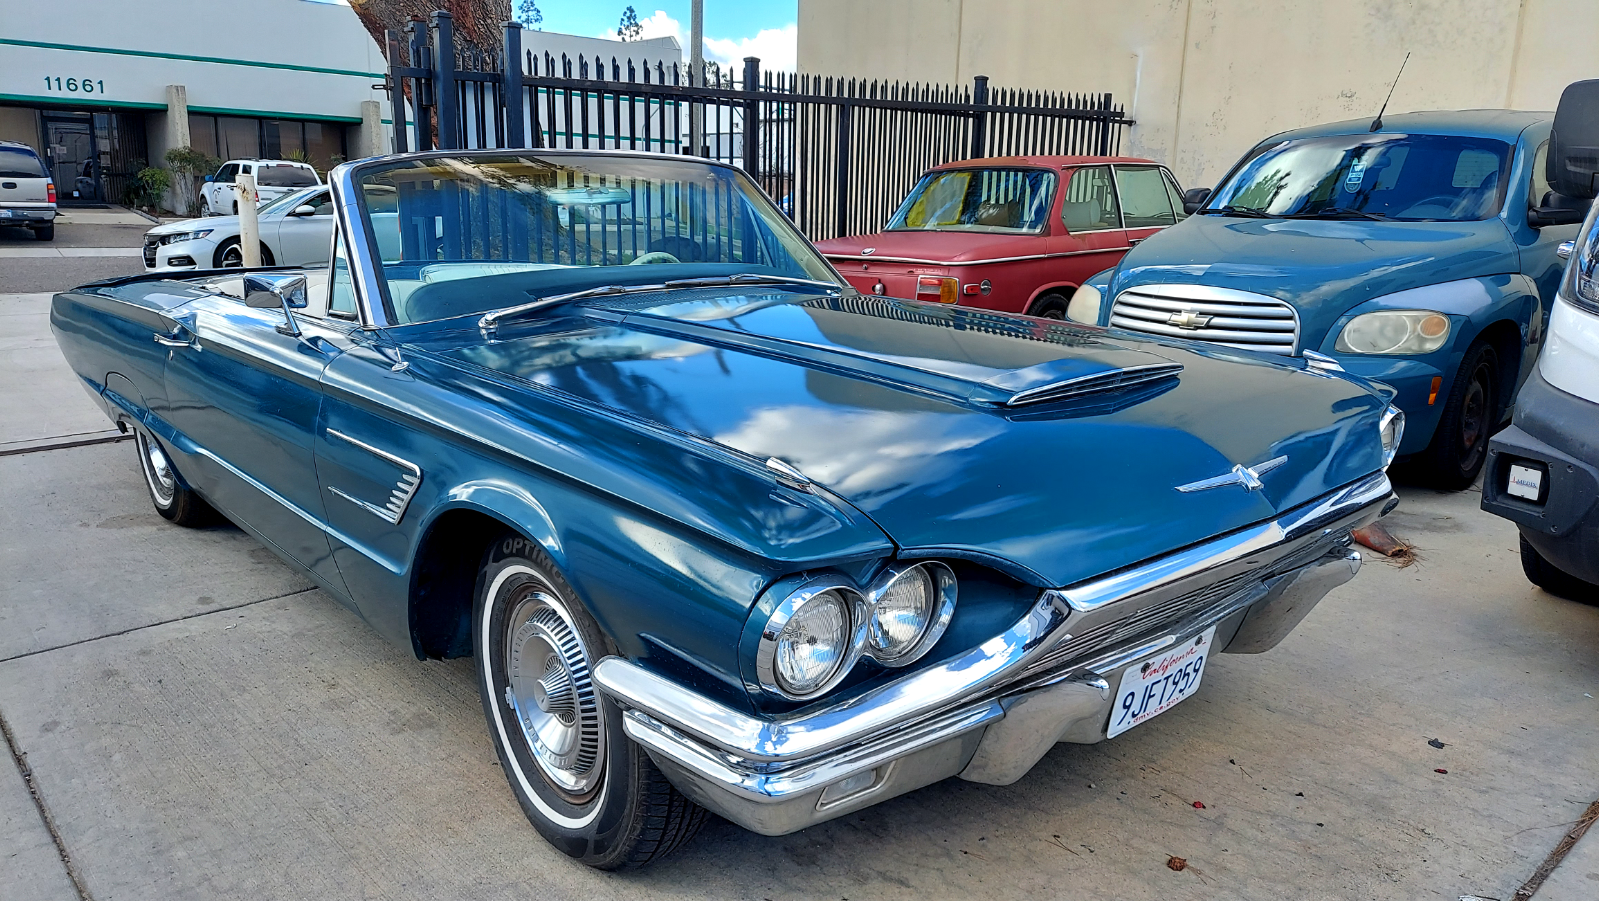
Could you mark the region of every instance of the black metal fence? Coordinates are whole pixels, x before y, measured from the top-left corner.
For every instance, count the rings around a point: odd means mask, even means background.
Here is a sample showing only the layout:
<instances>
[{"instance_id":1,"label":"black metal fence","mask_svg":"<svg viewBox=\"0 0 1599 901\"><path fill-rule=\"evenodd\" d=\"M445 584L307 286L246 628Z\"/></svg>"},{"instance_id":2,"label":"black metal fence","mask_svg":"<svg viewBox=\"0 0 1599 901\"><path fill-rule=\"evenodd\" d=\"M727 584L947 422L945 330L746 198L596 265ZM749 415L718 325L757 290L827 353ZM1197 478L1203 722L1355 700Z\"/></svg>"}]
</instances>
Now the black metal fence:
<instances>
[{"instance_id":1,"label":"black metal fence","mask_svg":"<svg viewBox=\"0 0 1599 901\"><path fill-rule=\"evenodd\" d=\"M676 63L539 56L522 50L520 26L507 22L502 49L491 55L457 49L450 14L440 11L428 23L412 22L405 37L388 34L389 86L397 149L532 148L623 149L697 155L736 164L753 176L812 240L879 229L929 166L966 158L1036 154L1116 154L1129 119L1108 93L1088 95L994 88L980 75L970 87L883 82L761 71L758 59L748 58L739 74L709 64L703 74Z\"/></svg>"}]
</instances>

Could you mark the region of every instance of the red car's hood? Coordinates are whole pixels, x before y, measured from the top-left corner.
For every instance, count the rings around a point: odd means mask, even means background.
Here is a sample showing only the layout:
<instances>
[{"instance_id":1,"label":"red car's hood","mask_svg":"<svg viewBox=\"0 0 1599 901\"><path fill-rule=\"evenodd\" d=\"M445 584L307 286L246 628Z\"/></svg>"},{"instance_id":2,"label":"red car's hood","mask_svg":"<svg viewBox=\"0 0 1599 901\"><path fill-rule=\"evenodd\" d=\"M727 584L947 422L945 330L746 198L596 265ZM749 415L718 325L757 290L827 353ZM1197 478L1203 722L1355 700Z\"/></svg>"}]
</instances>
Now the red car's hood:
<instances>
[{"instance_id":1,"label":"red car's hood","mask_svg":"<svg viewBox=\"0 0 1599 901\"><path fill-rule=\"evenodd\" d=\"M999 234L965 231L891 231L869 235L844 237L817 242L816 246L828 257L862 257L891 260L908 260L941 263L973 262L996 258L1043 252L1041 246L1046 237L1041 234ZM863 253L871 247L871 254Z\"/></svg>"}]
</instances>

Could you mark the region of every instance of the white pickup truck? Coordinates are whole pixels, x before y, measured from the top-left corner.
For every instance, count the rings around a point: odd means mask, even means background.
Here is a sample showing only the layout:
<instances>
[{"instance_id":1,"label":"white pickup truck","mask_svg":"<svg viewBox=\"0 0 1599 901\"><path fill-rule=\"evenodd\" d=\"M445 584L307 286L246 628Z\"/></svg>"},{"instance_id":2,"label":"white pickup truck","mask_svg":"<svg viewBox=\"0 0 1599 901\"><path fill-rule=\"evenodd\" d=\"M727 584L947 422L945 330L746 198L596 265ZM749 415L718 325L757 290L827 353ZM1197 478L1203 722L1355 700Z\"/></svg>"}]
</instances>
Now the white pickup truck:
<instances>
[{"instance_id":1,"label":"white pickup truck","mask_svg":"<svg viewBox=\"0 0 1599 901\"><path fill-rule=\"evenodd\" d=\"M306 163L287 160L250 160L229 160L213 176L207 176L200 193L201 217L237 214L237 201L234 194L234 185L239 175L251 175L255 179L258 202L264 203L303 188L323 184L315 168Z\"/></svg>"}]
</instances>

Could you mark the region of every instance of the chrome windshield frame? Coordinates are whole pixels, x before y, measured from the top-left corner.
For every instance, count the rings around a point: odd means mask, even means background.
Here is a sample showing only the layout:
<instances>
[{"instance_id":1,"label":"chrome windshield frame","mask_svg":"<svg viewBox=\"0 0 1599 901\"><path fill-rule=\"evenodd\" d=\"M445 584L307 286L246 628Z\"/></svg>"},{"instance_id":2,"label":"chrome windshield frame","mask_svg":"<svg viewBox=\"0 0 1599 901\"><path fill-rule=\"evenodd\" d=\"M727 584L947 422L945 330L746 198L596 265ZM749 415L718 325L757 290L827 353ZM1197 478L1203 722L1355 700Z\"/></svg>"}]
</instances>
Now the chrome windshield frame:
<instances>
[{"instance_id":1,"label":"chrome windshield frame","mask_svg":"<svg viewBox=\"0 0 1599 901\"><path fill-rule=\"evenodd\" d=\"M580 149L502 148L498 149L438 150L376 156L340 164L329 173L327 183L331 190L335 207L336 228L342 230L347 240L345 244L362 327L371 330L418 323L397 323L389 313L390 305L385 280L378 268L376 236L371 231L370 217L365 214L359 183L359 176L368 170L399 163L423 160L479 157L494 158L517 154L535 154L541 157L610 157L667 161L680 164L686 161L725 170L744 180L771 209L774 221L786 222L836 280L841 290L848 290L849 283L832 262L772 202L763 189L738 166L712 159L639 151Z\"/></svg>"}]
</instances>

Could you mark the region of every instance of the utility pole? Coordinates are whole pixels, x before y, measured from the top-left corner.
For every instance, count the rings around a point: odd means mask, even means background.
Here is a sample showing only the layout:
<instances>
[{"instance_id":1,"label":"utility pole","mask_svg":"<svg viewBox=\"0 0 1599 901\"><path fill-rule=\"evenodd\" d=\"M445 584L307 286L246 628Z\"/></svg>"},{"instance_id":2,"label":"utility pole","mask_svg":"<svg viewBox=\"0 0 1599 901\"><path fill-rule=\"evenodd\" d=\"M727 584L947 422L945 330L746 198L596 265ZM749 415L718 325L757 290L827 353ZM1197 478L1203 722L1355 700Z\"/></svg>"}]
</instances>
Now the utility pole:
<instances>
[{"instance_id":1,"label":"utility pole","mask_svg":"<svg viewBox=\"0 0 1599 901\"><path fill-rule=\"evenodd\" d=\"M703 0L692 0L691 9L690 60L691 84L697 86L703 86L705 68L703 54ZM703 119L704 107L703 102L690 102L690 152L694 155L704 155L704 124Z\"/></svg>"},{"instance_id":2,"label":"utility pole","mask_svg":"<svg viewBox=\"0 0 1599 901\"><path fill-rule=\"evenodd\" d=\"M236 178L234 188L236 193L239 219L242 259L244 268L255 268L261 266L259 231L257 213L257 197L255 181L252 175L239 174Z\"/></svg>"}]
</instances>

